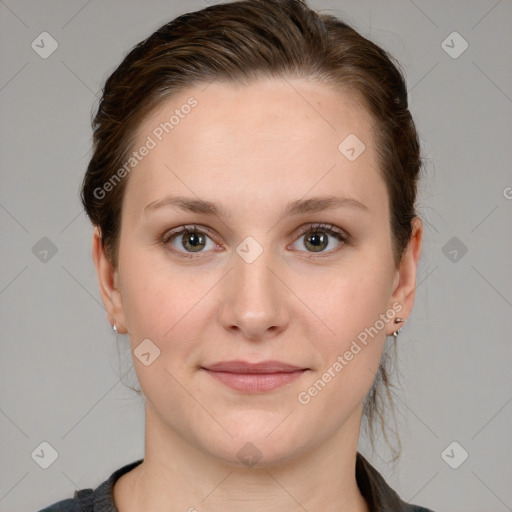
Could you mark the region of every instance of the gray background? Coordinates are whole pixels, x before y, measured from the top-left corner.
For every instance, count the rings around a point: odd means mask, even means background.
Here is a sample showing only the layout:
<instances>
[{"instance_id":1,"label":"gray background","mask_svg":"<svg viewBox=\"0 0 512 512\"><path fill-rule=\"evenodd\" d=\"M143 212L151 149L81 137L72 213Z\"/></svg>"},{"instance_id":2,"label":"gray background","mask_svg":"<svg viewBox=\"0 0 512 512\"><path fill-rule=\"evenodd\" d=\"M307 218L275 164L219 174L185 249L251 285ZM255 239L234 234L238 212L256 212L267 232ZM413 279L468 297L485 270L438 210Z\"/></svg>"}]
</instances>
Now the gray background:
<instances>
[{"instance_id":1,"label":"gray background","mask_svg":"<svg viewBox=\"0 0 512 512\"><path fill-rule=\"evenodd\" d=\"M128 50L162 24L181 13L206 7L205 1L40 1L0 0L0 144L2 169L0 198L1 248L0 302L2 334L0 365L1 390L0 415L1 445L0 510L7 512L36 510L71 495L76 488L95 487L120 466L143 457L143 403L126 385L136 385L126 344L129 340L113 336L101 303L90 253L91 228L78 200L79 185L90 156L90 120L102 84ZM370 459L404 498L440 512L512 511L512 438L511 334L512 322L512 239L511 235L512 189L512 4L511 0L451 1L366 1L316 0L309 5L340 16L395 55L404 66L409 87L411 108L421 134L425 164L418 208L426 227L415 309L399 340L401 387L398 404L403 456L395 469L387 461L385 449ZM56 51L44 60L30 45L45 30L59 43ZM58 459L45 470L30 456L46 440L58 453ZM459 461L464 448L470 456L458 469L452 469L440 455L454 440L461 445L448 452L452 463ZM457 59L449 55L461 51L463 40L446 37L456 30L470 46ZM368 453L365 440L361 440L361 451Z\"/></svg>"}]
</instances>

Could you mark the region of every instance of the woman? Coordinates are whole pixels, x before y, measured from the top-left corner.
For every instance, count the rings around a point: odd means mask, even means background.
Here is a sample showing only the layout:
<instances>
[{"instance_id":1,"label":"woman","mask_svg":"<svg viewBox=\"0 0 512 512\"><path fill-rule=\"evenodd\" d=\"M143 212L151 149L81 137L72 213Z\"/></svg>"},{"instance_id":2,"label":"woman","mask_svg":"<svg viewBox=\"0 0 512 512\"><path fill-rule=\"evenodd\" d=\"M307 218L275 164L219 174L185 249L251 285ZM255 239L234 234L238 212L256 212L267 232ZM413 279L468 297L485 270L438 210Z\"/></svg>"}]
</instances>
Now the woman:
<instances>
[{"instance_id":1,"label":"woman","mask_svg":"<svg viewBox=\"0 0 512 512\"><path fill-rule=\"evenodd\" d=\"M385 348L398 334L413 306L423 226L415 211L416 186L421 165L420 150L402 75L384 51L336 18L315 13L301 0L248 0L216 5L176 18L136 46L107 80L94 124L94 152L83 183L82 202L94 226L93 255L102 296L113 330L129 337L134 366L146 403L145 458L121 468L95 490L87 489L44 510L49 511L215 511L220 510L395 511L427 511L402 501L357 449L362 420L377 420L379 393L386 390Z\"/></svg>"}]
</instances>

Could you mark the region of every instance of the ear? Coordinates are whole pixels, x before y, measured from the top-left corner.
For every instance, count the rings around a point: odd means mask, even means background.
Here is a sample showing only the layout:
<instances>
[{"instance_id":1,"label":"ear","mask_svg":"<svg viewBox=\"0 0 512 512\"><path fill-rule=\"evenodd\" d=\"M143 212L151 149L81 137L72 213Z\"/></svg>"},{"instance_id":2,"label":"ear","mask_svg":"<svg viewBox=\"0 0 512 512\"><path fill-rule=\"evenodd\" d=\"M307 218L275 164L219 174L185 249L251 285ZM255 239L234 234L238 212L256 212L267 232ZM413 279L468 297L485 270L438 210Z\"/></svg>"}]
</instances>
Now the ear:
<instances>
[{"instance_id":1,"label":"ear","mask_svg":"<svg viewBox=\"0 0 512 512\"><path fill-rule=\"evenodd\" d=\"M397 302L402 305L402 309L397 316L407 320L412 312L415 297L416 285L416 276L418 264L421 254L423 227L422 221L416 216L412 222L412 233L406 250L398 267L393 285L393 291L390 300L390 306ZM393 334L391 333L405 324L391 324L391 331L388 335Z\"/></svg>"},{"instance_id":2,"label":"ear","mask_svg":"<svg viewBox=\"0 0 512 512\"><path fill-rule=\"evenodd\" d=\"M123 335L127 333L125 318L120 292L118 288L118 272L110 262L105 253L100 228L94 226L92 245L92 254L99 284L100 293L111 325L115 323L119 333Z\"/></svg>"}]
</instances>

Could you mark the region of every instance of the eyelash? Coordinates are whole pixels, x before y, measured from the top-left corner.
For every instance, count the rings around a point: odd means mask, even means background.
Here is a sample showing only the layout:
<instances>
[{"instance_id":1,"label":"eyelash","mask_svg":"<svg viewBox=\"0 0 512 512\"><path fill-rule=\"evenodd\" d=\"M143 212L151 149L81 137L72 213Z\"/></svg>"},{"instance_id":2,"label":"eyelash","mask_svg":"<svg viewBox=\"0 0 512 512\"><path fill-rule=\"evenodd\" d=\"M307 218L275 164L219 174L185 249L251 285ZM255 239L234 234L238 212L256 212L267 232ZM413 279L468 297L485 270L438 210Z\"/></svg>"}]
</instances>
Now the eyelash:
<instances>
[{"instance_id":1,"label":"eyelash","mask_svg":"<svg viewBox=\"0 0 512 512\"><path fill-rule=\"evenodd\" d=\"M334 237L344 245L349 239L349 235L335 227L333 224L315 223L304 228L299 234L296 240L308 233L319 231L324 232ZM213 232L207 228L203 228L195 225L185 225L171 231L164 233L160 240L161 244L168 249L168 243L178 236L190 233L197 233L205 235L212 238ZM172 249L173 253L182 258L191 259L198 257L200 257L201 251L198 251L198 256L194 255L194 253L188 253ZM317 255L321 257L337 251L337 249L326 251L327 252L321 251L315 254L314 252L310 252L311 256L307 257L313 257ZM299 251L302 252L309 252L307 251Z\"/></svg>"}]
</instances>

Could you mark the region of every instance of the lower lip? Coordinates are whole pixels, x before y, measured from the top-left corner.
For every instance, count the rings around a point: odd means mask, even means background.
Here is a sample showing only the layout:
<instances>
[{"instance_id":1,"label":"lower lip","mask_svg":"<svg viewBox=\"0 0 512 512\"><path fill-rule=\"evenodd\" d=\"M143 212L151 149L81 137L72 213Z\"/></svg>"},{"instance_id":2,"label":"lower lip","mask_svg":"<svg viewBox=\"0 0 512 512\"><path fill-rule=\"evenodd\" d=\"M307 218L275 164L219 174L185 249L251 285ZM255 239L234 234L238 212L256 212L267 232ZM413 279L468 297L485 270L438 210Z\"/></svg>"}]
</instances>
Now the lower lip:
<instances>
[{"instance_id":1,"label":"lower lip","mask_svg":"<svg viewBox=\"0 0 512 512\"><path fill-rule=\"evenodd\" d=\"M206 369L204 370L214 378L231 388L237 390L252 393L267 392L281 387L299 378L306 370L302 370L291 372L285 372L266 374L258 374L254 373L248 374L213 371Z\"/></svg>"}]
</instances>

